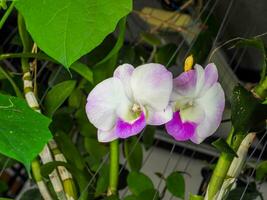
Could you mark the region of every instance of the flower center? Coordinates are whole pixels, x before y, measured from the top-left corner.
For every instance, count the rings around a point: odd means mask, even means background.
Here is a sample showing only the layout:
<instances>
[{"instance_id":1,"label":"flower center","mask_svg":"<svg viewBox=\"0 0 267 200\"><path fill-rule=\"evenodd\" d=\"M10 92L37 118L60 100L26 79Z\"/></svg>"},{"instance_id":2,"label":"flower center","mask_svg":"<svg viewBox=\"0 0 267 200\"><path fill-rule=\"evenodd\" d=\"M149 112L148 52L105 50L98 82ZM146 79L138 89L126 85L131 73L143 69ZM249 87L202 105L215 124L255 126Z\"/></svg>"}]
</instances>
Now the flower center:
<instances>
[{"instance_id":1,"label":"flower center","mask_svg":"<svg viewBox=\"0 0 267 200\"><path fill-rule=\"evenodd\" d=\"M135 113L140 113L142 111L140 105L134 103L132 107L132 111Z\"/></svg>"},{"instance_id":2,"label":"flower center","mask_svg":"<svg viewBox=\"0 0 267 200\"><path fill-rule=\"evenodd\" d=\"M195 103L194 99L189 100L191 101L181 102L176 102L175 107L176 110L182 110L186 109L190 107L192 107L196 104Z\"/></svg>"}]
</instances>

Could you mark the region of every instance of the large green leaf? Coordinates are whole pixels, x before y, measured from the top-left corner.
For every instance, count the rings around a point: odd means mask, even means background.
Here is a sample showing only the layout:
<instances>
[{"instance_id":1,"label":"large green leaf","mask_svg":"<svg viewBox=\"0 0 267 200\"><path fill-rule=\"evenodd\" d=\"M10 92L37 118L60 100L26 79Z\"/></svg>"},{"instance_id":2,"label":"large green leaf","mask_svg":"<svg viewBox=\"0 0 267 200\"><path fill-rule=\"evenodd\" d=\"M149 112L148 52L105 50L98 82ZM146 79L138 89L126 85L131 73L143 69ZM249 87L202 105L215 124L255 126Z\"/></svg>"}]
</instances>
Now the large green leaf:
<instances>
[{"instance_id":1,"label":"large green leaf","mask_svg":"<svg viewBox=\"0 0 267 200\"><path fill-rule=\"evenodd\" d=\"M72 80L68 80L70 81L65 81L58 84L51 89L48 93L45 99L44 105L45 107L45 112L47 116L52 117L54 113L64 102L70 95L75 87L76 81Z\"/></svg>"},{"instance_id":2,"label":"large green leaf","mask_svg":"<svg viewBox=\"0 0 267 200\"><path fill-rule=\"evenodd\" d=\"M138 195L142 193L144 191L150 189L154 189L154 187L153 183L149 177L142 173L133 171L131 172L130 172L127 178L127 183L130 190L134 195Z\"/></svg>"},{"instance_id":3,"label":"large green leaf","mask_svg":"<svg viewBox=\"0 0 267 200\"><path fill-rule=\"evenodd\" d=\"M124 146L124 147L126 158L131 169L131 170L135 171L139 171L140 170L142 166L143 156L143 152L141 144L138 141L136 137L132 137L125 141Z\"/></svg>"},{"instance_id":4,"label":"large green leaf","mask_svg":"<svg viewBox=\"0 0 267 200\"><path fill-rule=\"evenodd\" d=\"M132 4L132 0L103 0L99 1L93 0L79 0L75 1L71 0L52 0L40 1L25 0L16 2L16 7L22 14L24 16L27 28L34 40L40 48L50 56L58 61L68 68L69 66L83 55L89 52L101 43L105 37L115 29L117 22L131 11Z\"/></svg>"},{"instance_id":5,"label":"large green leaf","mask_svg":"<svg viewBox=\"0 0 267 200\"><path fill-rule=\"evenodd\" d=\"M167 177L166 182L167 189L175 196L180 198L184 198L185 188L185 182L183 176L178 172L173 172Z\"/></svg>"},{"instance_id":6,"label":"large green leaf","mask_svg":"<svg viewBox=\"0 0 267 200\"><path fill-rule=\"evenodd\" d=\"M19 98L4 95L0 94L0 152L5 155L9 157L13 158L21 162L29 169L31 161L40 153L44 146L52 137L48 127L50 123L50 119L47 118L28 107L27 103L23 100Z\"/></svg>"},{"instance_id":7,"label":"large green leaf","mask_svg":"<svg viewBox=\"0 0 267 200\"><path fill-rule=\"evenodd\" d=\"M231 117L232 121L235 131L236 134L245 134L251 129L255 127L265 120L267 117L267 105L261 104L260 100L259 100L253 96L251 92L248 91L241 86L236 86L234 89L231 103L232 115Z\"/></svg>"}]
</instances>

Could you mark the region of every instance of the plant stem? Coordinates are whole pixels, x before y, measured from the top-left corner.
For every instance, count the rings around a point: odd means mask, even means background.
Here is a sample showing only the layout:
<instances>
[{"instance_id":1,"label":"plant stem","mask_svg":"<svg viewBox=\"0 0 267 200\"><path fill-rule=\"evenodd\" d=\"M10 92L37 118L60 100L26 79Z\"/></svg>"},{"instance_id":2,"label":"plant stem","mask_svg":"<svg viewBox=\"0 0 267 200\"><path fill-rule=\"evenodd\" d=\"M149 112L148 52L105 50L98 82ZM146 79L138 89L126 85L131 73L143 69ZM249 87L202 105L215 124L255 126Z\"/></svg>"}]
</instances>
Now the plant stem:
<instances>
[{"instance_id":1,"label":"plant stem","mask_svg":"<svg viewBox=\"0 0 267 200\"><path fill-rule=\"evenodd\" d=\"M36 159L34 160L33 160L31 165L33 174L33 176L38 186L40 192L42 196L45 200L53 200L53 199L50 194L47 187L46 186L43 180L42 179L41 171L40 168L40 164L38 160Z\"/></svg>"},{"instance_id":2,"label":"plant stem","mask_svg":"<svg viewBox=\"0 0 267 200\"><path fill-rule=\"evenodd\" d=\"M23 73L23 78L24 92L25 98L29 106L30 107L37 112L41 113L41 112L38 101L33 92L33 84L31 75L30 70L30 66L27 58L21 58L21 62ZM18 23L19 35L20 35L23 46L23 52L29 52L30 50L30 37L27 32L25 25L24 20L20 13L18 15ZM58 200L66 200L66 198L61 181L58 174L57 170L55 168L49 176L51 182L54 190L56 192ZM50 150L47 144L44 148L42 151L39 155L41 159L43 164L54 161ZM35 165L35 168L32 168L33 174L38 174L38 165ZM43 191L49 191L46 189L47 190L42 190L42 188L38 188ZM43 187L47 187L44 183ZM41 194L46 196L48 194Z\"/></svg>"},{"instance_id":3,"label":"plant stem","mask_svg":"<svg viewBox=\"0 0 267 200\"><path fill-rule=\"evenodd\" d=\"M253 142L254 138L255 140L256 133L249 133L244 139L240 145L237 152L238 157L235 157L231 163L230 167L227 173L227 177L229 178L224 179L224 181L219 193L216 197L217 200L219 200L226 199L228 194L237 178L240 174L245 163L247 158L247 154L250 147Z\"/></svg>"},{"instance_id":4,"label":"plant stem","mask_svg":"<svg viewBox=\"0 0 267 200\"><path fill-rule=\"evenodd\" d=\"M266 98L267 94L267 77L265 77L265 79L260 83L262 84L259 84L255 87L253 91L259 98L264 99Z\"/></svg>"},{"instance_id":5,"label":"plant stem","mask_svg":"<svg viewBox=\"0 0 267 200\"><path fill-rule=\"evenodd\" d=\"M223 183L231 164L232 160L234 159L233 155L223 152L222 152L217 163L212 175L207 191L207 193L205 197L206 200L213 200L219 191ZM234 133L234 130L233 127L227 138L227 141L226 141L233 149L233 150L237 151L238 148L244 138L244 136L242 135L235 135L235 137L233 137Z\"/></svg>"},{"instance_id":6,"label":"plant stem","mask_svg":"<svg viewBox=\"0 0 267 200\"><path fill-rule=\"evenodd\" d=\"M63 166L62 166L57 167L57 168L59 172L61 180L63 181L63 187L66 194L67 199L71 200L75 200L79 198L77 198L77 193L76 189L71 173ZM49 141L49 146L51 149L53 153L54 157L56 161L67 162L64 156L59 149L56 142L54 140L50 140L52 141Z\"/></svg>"},{"instance_id":7,"label":"plant stem","mask_svg":"<svg viewBox=\"0 0 267 200\"><path fill-rule=\"evenodd\" d=\"M110 196L116 194L117 194L118 179L119 173L119 140L115 140L110 143L110 168L109 181L109 185L107 195Z\"/></svg>"},{"instance_id":8,"label":"plant stem","mask_svg":"<svg viewBox=\"0 0 267 200\"><path fill-rule=\"evenodd\" d=\"M15 3L15 1L12 1L12 2L9 7L6 11L2 18L1 17L0 24L0 28L1 30L3 26L7 19L11 13L14 7Z\"/></svg>"},{"instance_id":9,"label":"plant stem","mask_svg":"<svg viewBox=\"0 0 267 200\"><path fill-rule=\"evenodd\" d=\"M9 74L9 73L5 71L2 67L1 65L0 68L0 73L2 73L7 79L10 83L12 85L13 89L18 97L24 98L23 97L23 96L20 90Z\"/></svg>"},{"instance_id":10,"label":"plant stem","mask_svg":"<svg viewBox=\"0 0 267 200\"><path fill-rule=\"evenodd\" d=\"M41 52L37 53L24 52L22 53L11 53L1 54L0 56L0 60L4 60L12 58L35 58L39 60L44 60L51 61L57 63L59 63L45 54Z\"/></svg>"}]
</instances>

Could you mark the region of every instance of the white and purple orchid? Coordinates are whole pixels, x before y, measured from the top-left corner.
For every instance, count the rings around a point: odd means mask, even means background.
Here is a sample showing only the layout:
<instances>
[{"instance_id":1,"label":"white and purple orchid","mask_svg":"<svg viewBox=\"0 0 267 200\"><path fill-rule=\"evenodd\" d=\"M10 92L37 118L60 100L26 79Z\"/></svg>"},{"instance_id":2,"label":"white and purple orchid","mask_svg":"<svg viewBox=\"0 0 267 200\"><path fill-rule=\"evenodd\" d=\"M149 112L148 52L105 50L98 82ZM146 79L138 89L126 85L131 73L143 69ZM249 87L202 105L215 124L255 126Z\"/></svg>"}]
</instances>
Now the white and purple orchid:
<instances>
[{"instance_id":1,"label":"white and purple orchid","mask_svg":"<svg viewBox=\"0 0 267 200\"><path fill-rule=\"evenodd\" d=\"M204 70L200 65L195 65L194 69L183 73L173 80L173 91L171 95L170 103L174 111L172 120L166 123L167 132L177 140L181 141L190 140L195 143L199 144L206 138L214 133L218 127L221 121L225 103L225 99L223 90L221 86L218 82L218 74L216 66L213 64L208 64Z\"/></svg>"},{"instance_id":2,"label":"white and purple orchid","mask_svg":"<svg viewBox=\"0 0 267 200\"><path fill-rule=\"evenodd\" d=\"M147 124L152 125L161 125L171 120L172 116L172 109L169 105L170 96L172 91L172 75L163 65L150 63L134 68L132 65L126 64L119 66L115 71L112 78L108 78L97 85L90 93L87 99L86 110L87 115L91 123L98 128L98 140L101 142L109 142L118 138L126 138L137 134L141 132Z\"/></svg>"}]
</instances>

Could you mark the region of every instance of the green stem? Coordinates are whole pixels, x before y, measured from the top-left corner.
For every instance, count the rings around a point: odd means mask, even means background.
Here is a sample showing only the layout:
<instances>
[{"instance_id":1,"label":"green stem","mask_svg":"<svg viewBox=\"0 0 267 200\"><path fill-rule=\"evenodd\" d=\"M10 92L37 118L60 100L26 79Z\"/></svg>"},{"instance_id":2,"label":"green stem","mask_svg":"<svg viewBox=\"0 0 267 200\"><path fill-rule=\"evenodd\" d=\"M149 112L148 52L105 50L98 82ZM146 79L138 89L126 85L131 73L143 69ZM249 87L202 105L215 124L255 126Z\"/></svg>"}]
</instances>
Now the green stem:
<instances>
[{"instance_id":1,"label":"green stem","mask_svg":"<svg viewBox=\"0 0 267 200\"><path fill-rule=\"evenodd\" d=\"M254 89L254 91L256 94L257 95L262 99L265 99L267 95L267 77L265 77L265 79L260 83L262 84L258 84Z\"/></svg>"},{"instance_id":2,"label":"green stem","mask_svg":"<svg viewBox=\"0 0 267 200\"><path fill-rule=\"evenodd\" d=\"M0 66L0 73L1 73L5 76L12 86L15 92L18 97L23 98L23 96L20 90L9 74L1 67L3 66Z\"/></svg>"},{"instance_id":3,"label":"green stem","mask_svg":"<svg viewBox=\"0 0 267 200\"><path fill-rule=\"evenodd\" d=\"M32 58L40 60L44 60L51 61L57 63L58 63L58 62L44 54L45 53L40 52L36 54L37 53L32 53L27 52L23 53L13 53L1 54L0 56L0 60L4 60L14 58Z\"/></svg>"},{"instance_id":4,"label":"green stem","mask_svg":"<svg viewBox=\"0 0 267 200\"><path fill-rule=\"evenodd\" d=\"M12 2L7 10L3 16L0 21L0 28L1 30L3 26L7 19L11 13L14 7L15 3L15 1L12 1Z\"/></svg>"},{"instance_id":5,"label":"green stem","mask_svg":"<svg viewBox=\"0 0 267 200\"><path fill-rule=\"evenodd\" d=\"M119 172L119 140L115 140L110 143L110 170L109 179L108 196L109 196L113 195L117 193L118 180Z\"/></svg>"},{"instance_id":6,"label":"green stem","mask_svg":"<svg viewBox=\"0 0 267 200\"><path fill-rule=\"evenodd\" d=\"M208 200L213 200L216 195L219 191L223 183L231 164L234 157L230 154L223 152L220 156L212 175L211 179L209 183L207 194ZM227 138L227 141L226 141L233 149L233 150L237 151L238 148L244 138L245 137L241 134L234 134L234 130L233 127ZM232 136L235 135L234 137Z\"/></svg>"},{"instance_id":7,"label":"green stem","mask_svg":"<svg viewBox=\"0 0 267 200\"><path fill-rule=\"evenodd\" d=\"M31 51L31 40L29 35L26 29L26 26L23 18L21 14L19 12L18 17L18 27L19 33L23 46L23 53L26 53ZM28 63L28 58L23 58L22 56L21 61L22 69L24 73L28 72L30 68L29 61Z\"/></svg>"}]
</instances>

